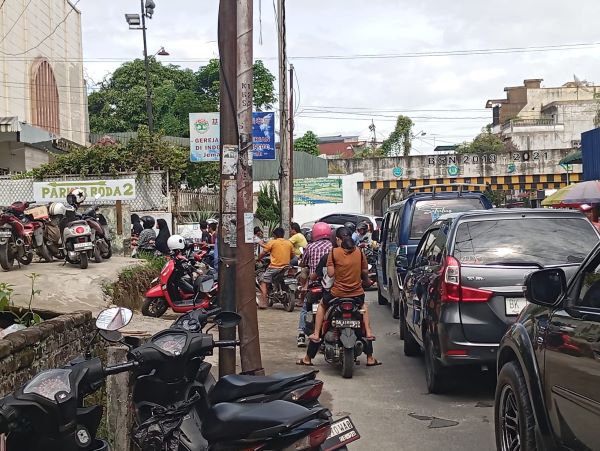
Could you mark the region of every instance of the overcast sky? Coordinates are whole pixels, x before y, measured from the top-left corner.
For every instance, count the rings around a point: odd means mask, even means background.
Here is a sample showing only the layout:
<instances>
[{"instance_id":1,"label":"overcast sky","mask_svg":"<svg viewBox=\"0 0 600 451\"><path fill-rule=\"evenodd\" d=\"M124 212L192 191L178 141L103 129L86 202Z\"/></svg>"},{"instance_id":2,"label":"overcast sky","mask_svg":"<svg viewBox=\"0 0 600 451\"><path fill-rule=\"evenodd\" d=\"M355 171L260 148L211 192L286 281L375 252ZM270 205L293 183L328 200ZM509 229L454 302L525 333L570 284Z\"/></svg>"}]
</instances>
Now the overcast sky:
<instances>
[{"instance_id":1,"label":"overcast sky","mask_svg":"<svg viewBox=\"0 0 600 451\"><path fill-rule=\"evenodd\" d=\"M431 151L434 144L458 143L473 137L491 120L491 111L484 108L487 99L504 97L503 87L518 85L526 78L543 78L543 86L559 86L577 76L581 79L600 82L600 45L557 51L494 54L405 57L410 53L419 53L577 44L600 42L596 21L600 14L600 2L592 0L570 3L559 0L514 0L495 4L478 0L377 1L337 0L292 0L287 2L287 26L288 58L297 71L297 135L311 129L320 136L343 134L369 136L369 123L374 120L380 141L393 129L395 115L404 114L413 117L415 134L422 131L427 134L413 142L418 153ZM164 46L171 54L159 59L196 70L210 58L217 57L217 0L156 0L155 16L148 24L149 54ZM77 6L82 12L84 57L87 77L97 82L125 61L142 56L142 32L128 30L123 14L140 12L137 0L104 1L80 0ZM277 76L277 46L273 1L255 0L254 58L263 58L267 67ZM361 58L356 55L399 55L403 57ZM349 59L322 59L318 56L343 56Z\"/></svg>"}]
</instances>

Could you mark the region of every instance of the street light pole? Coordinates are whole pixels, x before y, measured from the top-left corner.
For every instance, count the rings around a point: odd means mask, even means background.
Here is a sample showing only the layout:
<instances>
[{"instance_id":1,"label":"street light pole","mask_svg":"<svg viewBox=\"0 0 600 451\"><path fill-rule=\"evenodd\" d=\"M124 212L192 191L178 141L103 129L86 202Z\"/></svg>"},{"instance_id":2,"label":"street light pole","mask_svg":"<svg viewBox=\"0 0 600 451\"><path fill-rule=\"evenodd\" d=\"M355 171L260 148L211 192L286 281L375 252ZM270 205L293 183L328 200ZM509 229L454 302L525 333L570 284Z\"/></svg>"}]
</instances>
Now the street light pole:
<instances>
[{"instance_id":1,"label":"street light pole","mask_svg":"<svg viewBox=\"0 0 600 451\"><path fill-rule=\"evenodd\" d=\"M153 134L154 128L153 119L152 100L152 96L150 80L149 65L147 48L146 31L146 14L144 0L140 0L141 8L141 19L143 36L144 58L145 71L146 93L146 102L147 116L149 132Z\"/></svg>"}]
</instances>

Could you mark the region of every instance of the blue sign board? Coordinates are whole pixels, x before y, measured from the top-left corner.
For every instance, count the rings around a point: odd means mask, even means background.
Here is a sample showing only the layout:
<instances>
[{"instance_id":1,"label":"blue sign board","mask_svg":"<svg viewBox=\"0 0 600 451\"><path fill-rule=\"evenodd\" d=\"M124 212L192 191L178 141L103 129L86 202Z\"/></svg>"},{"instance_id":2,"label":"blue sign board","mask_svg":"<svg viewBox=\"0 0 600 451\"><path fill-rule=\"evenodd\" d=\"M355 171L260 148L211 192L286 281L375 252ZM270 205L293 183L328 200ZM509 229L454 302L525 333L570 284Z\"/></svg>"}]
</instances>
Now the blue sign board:
<instances>
[{"instance_id":1,"label":"blue sign board","mask_svg":"<svg viewBox=\"0 0 600 451\"><path fill-rule=\"evenodd\" d=\"M253 112L253 126L252 130L253 136L253 159L258 160L276 160L275 143L275 112Z\"/></svg>"}]
</instances>

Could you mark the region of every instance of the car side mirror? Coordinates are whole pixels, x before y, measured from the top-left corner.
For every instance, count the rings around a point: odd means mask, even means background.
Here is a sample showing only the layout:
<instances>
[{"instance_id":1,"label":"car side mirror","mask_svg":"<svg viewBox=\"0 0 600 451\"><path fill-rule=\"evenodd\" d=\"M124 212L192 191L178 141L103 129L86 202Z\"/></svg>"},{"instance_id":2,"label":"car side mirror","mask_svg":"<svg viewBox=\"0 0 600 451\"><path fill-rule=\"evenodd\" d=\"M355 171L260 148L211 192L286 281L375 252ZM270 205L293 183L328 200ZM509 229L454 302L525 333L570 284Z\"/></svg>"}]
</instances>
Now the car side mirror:
<instances>
[{"instance_id":1,"label":"car side mirror","mask_svg":"<svg viewBox=\"0 0 600 451\"><path fill-rule=\"evenodd\" d=\"M396 267L400 269L408 269L409 264L408 259L406 255L397 255L396 257L395 264L396 262Z\"/></svg>"},{"instance_id":2,"label":"car side mirror","mask_svg":"<svg viewBox=\"0 0 600 451\"><path fill-rule=\"evenodd\" d=\"M550 307L554 307L561 301L567 290L566 276L564 270L557 268L553 268L536 271L528 275L525 282L525 296L528 302L538 305Z\"/></svg>"}]
</instances>

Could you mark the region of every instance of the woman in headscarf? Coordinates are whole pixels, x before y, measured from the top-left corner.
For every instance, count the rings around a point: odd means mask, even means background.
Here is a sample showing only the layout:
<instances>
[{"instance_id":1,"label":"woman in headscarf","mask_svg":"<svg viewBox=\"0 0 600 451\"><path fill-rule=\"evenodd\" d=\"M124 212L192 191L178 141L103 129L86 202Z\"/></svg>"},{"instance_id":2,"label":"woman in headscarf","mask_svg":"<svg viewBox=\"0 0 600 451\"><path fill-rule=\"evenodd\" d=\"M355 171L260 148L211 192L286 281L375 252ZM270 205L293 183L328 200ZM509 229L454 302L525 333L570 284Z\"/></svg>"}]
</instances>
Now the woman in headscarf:
<instances>
[{"instance_id":1,"label":"woman in headscarf","mask_svg":"<svg viewBox=\"0 0 600 451\"><path fill-rule=\"evenodd\" d=\"M155 247L157 251L164 255L168 255L170 251L167 245L167 241L171 234L170 233L167 223L165 219L159 218L157 221L156 227L159 231L155 241Z\"/></svg>"}]
</instances>

